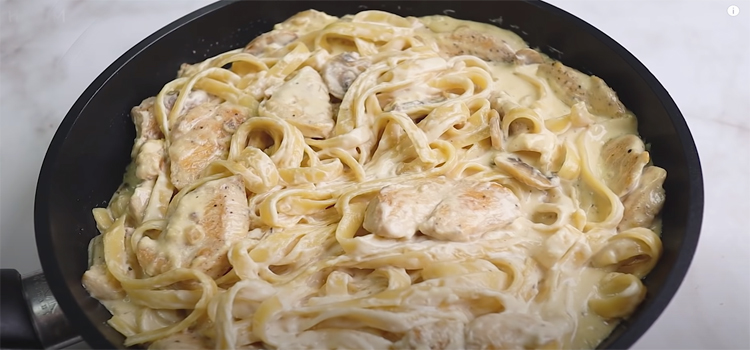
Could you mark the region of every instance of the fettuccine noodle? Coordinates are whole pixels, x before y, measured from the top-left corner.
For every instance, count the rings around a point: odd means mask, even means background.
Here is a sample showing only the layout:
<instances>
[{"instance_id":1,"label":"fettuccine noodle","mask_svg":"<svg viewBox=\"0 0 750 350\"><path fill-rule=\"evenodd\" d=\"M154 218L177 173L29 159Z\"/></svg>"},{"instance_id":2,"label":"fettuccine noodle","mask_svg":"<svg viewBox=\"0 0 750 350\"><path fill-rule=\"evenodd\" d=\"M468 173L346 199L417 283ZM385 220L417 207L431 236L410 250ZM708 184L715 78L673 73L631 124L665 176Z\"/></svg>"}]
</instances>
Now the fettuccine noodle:
<instances>
[{"instance_id":1,"label":"fettuccine noodle","mask_svg":"<svg viewBox=\"0 0 750 350\"><path fill-rule=\"evenodd\" d=\"M520 349L593 348L641 303L647 291L641 280L656 264L662 252L658 214L664 200L664 170L651 164L648 151L637 134L636 120L601 79L580 73L530 48L517 35L493 26L439 16L412 18L372 10L337 18L312 10L297 14L244 47L181 68L178 77L132 111L137 134L125 180L106 208L93 209L100 234L90 242L90 268L83 277L84 286L113 313L109 324L126 337L125 346L142 345L157 348L286 349Z\"/></svg>"}]
</instances>

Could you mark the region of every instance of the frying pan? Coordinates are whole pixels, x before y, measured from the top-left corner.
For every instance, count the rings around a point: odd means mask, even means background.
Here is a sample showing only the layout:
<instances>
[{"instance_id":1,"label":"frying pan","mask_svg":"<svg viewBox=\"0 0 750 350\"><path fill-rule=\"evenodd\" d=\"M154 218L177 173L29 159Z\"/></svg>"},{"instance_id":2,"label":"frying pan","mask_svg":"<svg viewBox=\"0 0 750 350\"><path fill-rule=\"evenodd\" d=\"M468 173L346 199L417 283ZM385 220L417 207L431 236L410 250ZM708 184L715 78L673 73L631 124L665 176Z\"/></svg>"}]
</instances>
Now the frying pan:
<instances>
[{"instance_id":1,"label":"frying pan","mask_svg":"<svg viewBox=\"0 0 750 350\"><path fill-rule=\"evenodd\" d=\"M123 348L123 336L105 324L111 314L82 288L81 277L87 267L87 245L97 232L90 209L105 205L122 180L122 175L128 163L135 133L128 111L144 99L157 93L165 83L174 78L181 63L198 61L241 46L297 12L312 8L339 16L369 9L379 9L405 16L445 14L462 19L491 23L514 31L534 47L574 68L601 77L617 92L623 103L638 116L640 134L649 145L654 163L666 169L668 176L664 185L668 197L663 209L663 257L644 281L648 288L647 298L633 315L622 322L598 347L602 349L628 349L656 320L674 296L686 273L698 243L703 211L703 183L699 158L691 135L677 106L656 78L628 51L600 31L574 16L544 2L526 0L489 2L446 1L412 2L325 1L307 2L222 1L202 8L170 24L142 41L109 66L85 91L72 107L57 130L44 160L38 180L35 203L35 227L37 246L44 274L23 279L13 270L2 270L2 347L59 347L78 334L93 348Z\"/></svg>"}]
</instances>

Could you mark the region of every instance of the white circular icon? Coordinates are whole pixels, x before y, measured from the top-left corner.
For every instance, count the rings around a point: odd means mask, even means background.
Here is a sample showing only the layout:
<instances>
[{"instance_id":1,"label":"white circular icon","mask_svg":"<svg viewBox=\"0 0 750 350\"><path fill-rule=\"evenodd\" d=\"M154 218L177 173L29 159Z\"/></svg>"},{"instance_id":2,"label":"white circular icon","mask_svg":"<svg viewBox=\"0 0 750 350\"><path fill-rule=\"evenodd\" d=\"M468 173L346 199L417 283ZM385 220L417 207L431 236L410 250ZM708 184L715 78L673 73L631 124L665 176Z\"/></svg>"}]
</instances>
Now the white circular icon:
<instances>
[{"instance_id":1,"label":"white circular icon","mask_svg":"<svg viewBox=\"0 0 750 350\"><path fill-rule=\"evenodd\" d=\"M732 5L728 7L727 12L729 15L733 17L738 15L740 11L739 7L735 5Z\"/></svg>"}]
</instances>

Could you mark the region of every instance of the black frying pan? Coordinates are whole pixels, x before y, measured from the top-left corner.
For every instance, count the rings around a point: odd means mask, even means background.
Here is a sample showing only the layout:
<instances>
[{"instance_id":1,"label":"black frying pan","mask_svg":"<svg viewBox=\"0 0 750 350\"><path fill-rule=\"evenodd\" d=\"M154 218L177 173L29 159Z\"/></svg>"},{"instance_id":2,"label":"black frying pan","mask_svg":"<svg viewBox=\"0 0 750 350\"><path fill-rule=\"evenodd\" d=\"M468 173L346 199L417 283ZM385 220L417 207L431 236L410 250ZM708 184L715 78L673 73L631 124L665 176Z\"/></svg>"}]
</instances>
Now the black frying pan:
<instances>
[{"instance_id":1,"label":"black frying pan","mask_svg":"<svg viewBox=\"0 0 750 350\"><path fill-rule=\"evenodd\" d=\"M535 47L570 66L602 78L617 91L621 99L638 117L640 135L650 144L654 163L666 169L668 176L664 186L668 197L663 210L663 257L645 280L648 290L646 300L628 320L622 322L599 347L610 349L629 348L655 321L673 297L685 276L698 242L703 210L703 187L700 163L692 137L678 108L660 83L635 57L609 37L576 17L541 1L459 1L389 2L339 1L293 2L227 1L213 4L187 15L151 35L119 58L92 83L75 103L61 124L51 143L38 180L35 205L35 227L38 250L48 285L74 330L94 348L122 348L123 336L105 324L111 315L83 289L80 278L87 268L87 245L97 232L90 209L104 205L121 182L135 135L128 111L145 98L156 94L164 84L174 78L181 63L198 61L241 46L297 12L313 8L338 16L355 13L364 9L380 9L406 16L445 14L462 19L492 23L514 31ZM34 330L18 326L30 314L22 299L35 296L20 293L18 274L3 270L3 346L33 346ZM42 338L51 339L42 325L35 330ZM39 310L34 310L33 316L38 319Z\"/></svg>"}]
</instances>

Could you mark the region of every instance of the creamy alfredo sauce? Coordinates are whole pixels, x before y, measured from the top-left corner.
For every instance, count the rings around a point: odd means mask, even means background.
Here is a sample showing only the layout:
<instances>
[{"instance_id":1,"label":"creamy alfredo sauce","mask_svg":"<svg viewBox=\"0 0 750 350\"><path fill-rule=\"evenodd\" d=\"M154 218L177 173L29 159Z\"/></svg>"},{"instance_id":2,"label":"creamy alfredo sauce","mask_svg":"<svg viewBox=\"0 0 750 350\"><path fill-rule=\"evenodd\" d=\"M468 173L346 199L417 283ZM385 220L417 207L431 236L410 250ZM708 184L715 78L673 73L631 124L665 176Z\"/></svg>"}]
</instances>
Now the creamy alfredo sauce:
<instances>
[{"instance_id":1,"label":"creamy alfredo sauce","mask_svg":"<svg viewBox=\"0 0 750 350\"><path fill-rule=\"evenodd\" d=\"M82 278L87 290L114 314L110 324L127 337L126 345L147 344L154 348L407 348L412 349L593 348L642 301L646 289L639 280L652 269L661 252L657 215L664 200L664 170L653 165L636 130L636 120L601 79L579 73L529 48L517 35L493 26L438 16L406 18L371 10L340 19L308 10L280 24L245 47L181 69L179 78L132 110L138 133L125 181L106 208L93 210L102 234L91 241L91 268ZM233 62L231 70L219 68Z\"/></svg>"}]
</instances>

